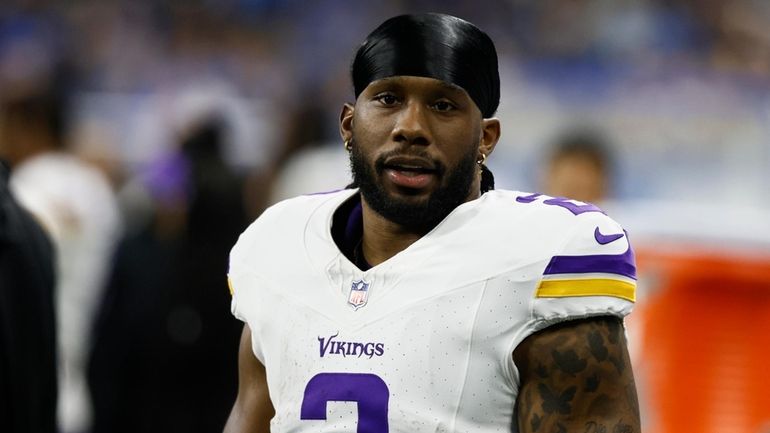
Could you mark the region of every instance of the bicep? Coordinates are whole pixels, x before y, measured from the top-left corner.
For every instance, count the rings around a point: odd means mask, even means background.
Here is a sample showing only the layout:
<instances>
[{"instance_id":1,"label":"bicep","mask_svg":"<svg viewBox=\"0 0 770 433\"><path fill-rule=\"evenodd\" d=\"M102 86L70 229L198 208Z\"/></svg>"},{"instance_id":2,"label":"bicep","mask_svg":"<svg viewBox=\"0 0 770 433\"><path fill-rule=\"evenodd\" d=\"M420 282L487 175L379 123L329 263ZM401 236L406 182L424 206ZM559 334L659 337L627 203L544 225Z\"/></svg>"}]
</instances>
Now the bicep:
<instances>
[{"instance_id":1,"label":"bicep","mask_svg":"<svg viewBox=\"0 0 770 433\"><path fill-rule=\"evenodd\" d=\"M239 385L237 398L225 427L225 433L269 433L270 421L274 414L274 410L269 396L265 368L252 352L251 333L249 326L245 324L241 338L239 352Z\"/></svg>"},{"instance_id":2,"label":"bicep","mask_svg":"<svg viewBox=\"0 0 770 433\"><path fill-rule=\"evenodd\" d=\"M514 352L514 360L520 372L521 384L517 402L519 432L565 432L570 431L631 433L640 431L639 412L635 386L623 326L620 319L613 317L596 317L567 322L544 329L525 339Z\"/></svg>"}]
</instances>

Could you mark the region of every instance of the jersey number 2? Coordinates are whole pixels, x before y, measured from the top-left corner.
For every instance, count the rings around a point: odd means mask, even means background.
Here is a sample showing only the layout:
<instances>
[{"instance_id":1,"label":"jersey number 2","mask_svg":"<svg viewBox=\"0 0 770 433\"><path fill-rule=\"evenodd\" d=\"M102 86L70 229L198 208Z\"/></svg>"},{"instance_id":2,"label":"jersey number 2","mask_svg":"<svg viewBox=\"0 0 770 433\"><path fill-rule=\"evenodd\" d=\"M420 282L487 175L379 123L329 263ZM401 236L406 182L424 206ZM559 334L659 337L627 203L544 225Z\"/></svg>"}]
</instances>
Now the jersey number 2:
<instances>
[{"instance_id":1,"label":"jersey number 2","mask_svg":"<svg viewBox=\"0 0 770 433\"><path fill-rule=\"evenodd\" d=\"M358 403L358 420L357 433L388 433L388 413L389 389L381 378L373 374L355 373L319 373L310 379L305 389L300 416L301 420L326 420L326 404L330 401L353 401Z\"/></svg>"}]
</instances>

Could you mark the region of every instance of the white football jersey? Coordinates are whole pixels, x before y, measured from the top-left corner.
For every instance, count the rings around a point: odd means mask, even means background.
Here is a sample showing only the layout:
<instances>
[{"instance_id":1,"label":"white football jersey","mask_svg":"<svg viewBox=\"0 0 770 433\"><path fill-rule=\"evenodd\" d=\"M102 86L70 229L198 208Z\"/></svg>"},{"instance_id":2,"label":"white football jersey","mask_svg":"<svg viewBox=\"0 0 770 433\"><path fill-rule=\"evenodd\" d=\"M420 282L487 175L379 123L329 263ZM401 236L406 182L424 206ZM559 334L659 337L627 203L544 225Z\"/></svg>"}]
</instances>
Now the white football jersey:
<instances>
[{"instance_id":1,"label":"white football jersey","mask_svg":"<svg viewBox=\"0 0 770 433\"><path fill-rule=\"evenodd\" d=\"M362 272L342 254L332 238L331 229L334 211L358 190L345 191L290 199L270 208L244 232L232 251L229 274L233 314L251 327L253 352L265 367L270 397L276 412L271 422L271 432L385 433L390 432L508 432L517 430L513 414L520 380L511 355L519 343L534 332L559 321L598 315L624 316L630 312L635 296L635 264L627 236L621 227L592 205L540 195L496 190L459 206L428 234L387 261Z\"/></svg>"}]
</instances>

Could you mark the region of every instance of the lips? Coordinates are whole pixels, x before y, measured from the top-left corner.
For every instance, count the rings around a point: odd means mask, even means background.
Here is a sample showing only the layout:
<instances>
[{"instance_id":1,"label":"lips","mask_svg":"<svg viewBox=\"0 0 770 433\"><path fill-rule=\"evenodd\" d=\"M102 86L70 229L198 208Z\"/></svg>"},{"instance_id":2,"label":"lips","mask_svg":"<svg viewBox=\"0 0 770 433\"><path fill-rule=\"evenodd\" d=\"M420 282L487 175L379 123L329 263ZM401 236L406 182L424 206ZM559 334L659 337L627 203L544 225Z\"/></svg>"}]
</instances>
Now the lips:
<instances>
[{"instance_id":1,"label":"lips","mask_svg":"<svg viewBox=\"0 0 770 433\"><path fill-rule=\"evenodd\" d=\"M391 182L400 187L412 189L421 189L427 187L433 180L436 176L438 171L433 163L428 159L406 156L395 156L385 160L382 166L383 172Z\"/></svg>"}]
</instances>

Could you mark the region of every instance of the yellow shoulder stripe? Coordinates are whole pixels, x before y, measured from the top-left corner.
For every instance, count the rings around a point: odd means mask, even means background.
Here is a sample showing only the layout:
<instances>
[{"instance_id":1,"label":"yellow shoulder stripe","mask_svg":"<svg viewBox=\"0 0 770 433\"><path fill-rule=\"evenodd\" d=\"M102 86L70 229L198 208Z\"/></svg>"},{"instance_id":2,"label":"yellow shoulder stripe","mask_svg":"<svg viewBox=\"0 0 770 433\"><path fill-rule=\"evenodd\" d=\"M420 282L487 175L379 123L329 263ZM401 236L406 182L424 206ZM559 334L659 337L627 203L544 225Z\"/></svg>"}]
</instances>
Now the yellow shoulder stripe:
<instances>
[{"instance_id":1,"label":"yellow shoulder stripe","mask_svg":"<svg viewBox=\"0 0 770 433\"><path fill-rule=\"evenodd\" d=\"M228 276L227 281L229 290L231 297L234 296L234 290L233 288L231 279Z\"/></svg>"},{"instance_id":2,"label":"yellow shoulder stripe","mask_svg":"<svg viewBox=\"0 0 770 433\"><path fill-rule=\"evenodd\" d=\"M536 297L541 298L567 297L580 296L609 296L621 298L635 303L635 294L636 284L631 282L611 279L579 279L577 280L542 280L536 292Z\"/></svg>"}]
</instances>

